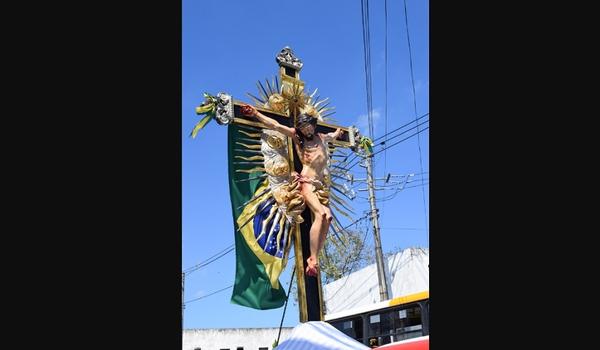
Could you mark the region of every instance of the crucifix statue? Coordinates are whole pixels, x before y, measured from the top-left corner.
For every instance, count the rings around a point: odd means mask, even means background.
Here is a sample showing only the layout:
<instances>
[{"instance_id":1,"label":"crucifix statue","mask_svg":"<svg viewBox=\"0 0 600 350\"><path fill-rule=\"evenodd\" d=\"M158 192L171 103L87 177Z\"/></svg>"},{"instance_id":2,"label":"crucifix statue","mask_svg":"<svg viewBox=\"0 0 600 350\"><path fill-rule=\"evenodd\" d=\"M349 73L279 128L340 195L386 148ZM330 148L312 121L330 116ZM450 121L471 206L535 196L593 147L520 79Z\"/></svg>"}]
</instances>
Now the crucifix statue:
<instances>
[{"instance_id":1,"label":"crucifix statue","mask_svg":"<svg viewBox=\"0 0 600 350\"><path fill-rule=\"evenodd\" d=\"M258 83L259 97L249 94L255 105L235 100L225 92L214 96L205 93L205 102L196 109L197 114L206 114L192 132L193 138L212 118L222 125L228 125L229 185L235 231L236 259L236 276L231 303L261 309L281 307L287 298L278 279L288 260L293 239L300 318L301 322L323 320L323 305L318 257L329 231L337 234L343 231L335 212L348 216L342 208L348 209L348 204L331 190L347 195L335 181L336 176L331 167L331 155L341 148L355 149L361 145L357 128L337 126L328 122L332 108L314 92L308 94L299 75L303 64L287 46L276 57L280 73L272 82Z\"/></svg>"}]
</instances>

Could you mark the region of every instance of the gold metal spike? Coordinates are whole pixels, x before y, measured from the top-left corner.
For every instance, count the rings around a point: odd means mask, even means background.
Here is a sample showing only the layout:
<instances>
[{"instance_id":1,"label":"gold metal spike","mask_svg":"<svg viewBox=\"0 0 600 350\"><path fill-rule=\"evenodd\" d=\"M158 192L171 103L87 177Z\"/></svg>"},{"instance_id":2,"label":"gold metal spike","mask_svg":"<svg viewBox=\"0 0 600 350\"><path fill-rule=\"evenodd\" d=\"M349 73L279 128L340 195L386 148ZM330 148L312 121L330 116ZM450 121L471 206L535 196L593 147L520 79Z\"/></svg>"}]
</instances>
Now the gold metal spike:
<instances>
[{"instance_id":1,"label":"gold metal spike","mask_svg":"<svg viewBox=\"0 0 600 350\"><path fill-rule=\"evenodd\" d=\"M338 203L342 205L343 207L349 211L354 214L355 213L351 206L346 203L342 198L332 193L330 193L330 197Z\"/></svg>"},{"instance_id":2,"label":"gold metal spike","mask_svg":"<svg viewBox=\"0 0 600 350\"><path fill-rule=\"evenodd\" d=\"M262 132L262 128L253 126L252 125L238 124L237 125L239 129L247 130L249 132Z\"/></svg>"},{"instance_id":3,"label":"gold metal spike","mask_svg":"<svg viewBox=\"0 0 600 350\"><path fill-rule=\"evenodd\" d=\"M264 105L265 102L261 101L263 100L249 93L247 93L248 96L253 100L254 100L255 105L259 105L260 106Z\"/></svg>"},{"instance_id":4,"label":"gold metal spike","mask_svg":"<svg viewBox=\"0 0 600 350\"><path fill-rule=\"evenodd\" d=\"M268 90L268 95L271 96L274 92L268 79L265 79Z\"/></svg>"},{"instance_id":5,"label":"gold metal spike","mask_svg":"<svg viewBox=\"0 0 600 350\"><path fill-rule=\"evenodd\" d=\"M254 168L249 170L245 170L241 169L236 170L236 172L251 173L262 171L265 171L265 168L263 167L256 167Z\"/></svg>"},{"instance_id":6,"label":"gold metal spike","mask_svg":"<svg viewBox=\"0 0 600 350\"><path fill-rule=\"evenodd\" d=\"M343 215L347 218L352 221L355 220L348 213L342 210L332 201L331 200L329 204L338 211L342 216Z\"/></svg>"},{"instance_id":7,"label":"gold metal spike","mask_svg":"<svg viewBox=\"0 0 600 350\"><path fill-rule=\"evenodd\" d=\"M279 223L279 231L276 237L276 251L278 252L281 248L280 244L281 238L281 237L285 232L285 222L286 218L285 215L282 215L280 220Z\"/></svg>"},{"instance_id":8,"label":"gold metal spike","mask_svg":"<svg viewBox=\"0 0 600 350\"><path fill-rule=\"evenodd\" d=\"M246 154L262 154L262 151L260 150L253 150L247 149L235 148L234 151L239 153Z\"/></svg>"},{"instance_id":9,"label":"gold metal spike","mask_svg":"<svg viewBox=\"0 0 600 350\"><path fill-rule=\"evenodd\" d=\"M275 217L271 225L271 228L268 235L266 240L267 244L271 241L270 240L274 232L276 225L276 224L280 219L281 215L282 216L280 211L278 210L277 209ZM274 206L276 206L275 204Z\"/></svg>"},{"instance_id":10,"label":"gold metal spike","mask_svg":"<svg viewBox=\"0 0 600 350\"><path fill-rule=\"evenodd\" d=\"M239 132L250 137L260 138L261 137L261 133L249 133L242 130L238 130L238 132Z\"/></svg>"},{"instance_id":11,"label":"gold metal spike","mask_svg":"<svg viewBox=\"0 0 600 350\"><path fill-rule=\"evenodd\" d=\"M266 228L268 225L268 223L272 218L274 216L277 209L277 205L275 203L271 208L269 214L266 219L263 220L262 224L262 228L260 233L256 239L256 241L260 240L265 233Z\"/></svg>"},{"instance_id":12,"label":"gold metal spike","mask_svg":"<svg viewBox=\"0 0 600 350\"><path fill-rule=\"evenodd\" d=\"M237 142L235 143L243 146L249 149L261 149L261 145L249 145L239 142Z\"/></svg>"},{"instance_id":13,"label":"gold metal spike","mask_svg":"<svg viewBox=\"0 0 600 350\"><path fill-rule=\"evenodd\" d=\"M286 238L286 243L284 248L282 260L287 263L293 234L293 230L291 225L290 222L286 221L285 223L284 234Z\"/></svg>"},{"instance_id":14,"label":"gold metal spike","mask_svg":"<svg viewBox=\"0 0 600 350\"><path fill-rule=\"evenodd\" d=\"M241 159L249 161L253 161L257 160L260 161L264 161L264 157L258 155L250 157L247 157L236 155L235 158Z\"/></svg>"},{"instance_id":15,"label":"gold metal spike","mask_svg":"<svg viewBox=\"0 0 600 350\"><path fill-rule=\"evenodd\" d=\"M326 98L322 100L315 103L314 106L316 108L318 108L318 106L328 101L329 100L329 96L328 98Z\"/></svg>"},{"instance_id":16,"label":"gold metal spike","mask_svg":"<svg viewBox=\"0 0 600 350\"><path fill-rule=\"evenodd\" d=\"M332 226L335 227L336 231L339 233L343 233L344 230L343 229L336 220L333 220L332 222Z\"/></svg>"},{"instance_id":17,"label":"gold metal spike","mask_svg":"<svg viewBox=\"0 0 600 350\"><path fill-rule=\"evenodd\" d=\"M257 81L257 86L259 90L259 94L263 97L265 101L269 101L268 100L269 95L264 87L260 81Z\"/></svg>"},{"instance_id":18,"label":"gold metal spike","mask_svg":"<svg viewBox=\"0 0 600 350\"><path fill-rule=\"evenodd\" d=\"M248 142L252 144L257 143L262 143L260 138L252 138L238 137L237 140Z\"/></svg>"},{"instance_id":19,"label":"gold metal spike","mask_svg":"<svg viewBox=\"0 0 600 350\"><path fill-rule=\"evenodd\" d=\"M241 165L245 165L258 166L263 165L263 162L259 161L246 162L240 161L233 161L233 164Z\"/></svg>"}]
</instances>

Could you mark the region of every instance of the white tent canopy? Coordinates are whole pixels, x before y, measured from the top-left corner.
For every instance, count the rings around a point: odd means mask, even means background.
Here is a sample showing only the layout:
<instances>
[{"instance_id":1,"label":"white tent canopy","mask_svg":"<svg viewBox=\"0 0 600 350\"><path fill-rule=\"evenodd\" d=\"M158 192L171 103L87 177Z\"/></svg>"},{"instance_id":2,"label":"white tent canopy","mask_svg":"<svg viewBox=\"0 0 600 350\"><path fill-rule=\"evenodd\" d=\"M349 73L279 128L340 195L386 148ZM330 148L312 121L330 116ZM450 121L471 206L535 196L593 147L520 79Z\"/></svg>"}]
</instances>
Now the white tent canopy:
<instances>
[{"instance_id":1,"label":"white tent canopy","mask_svg":"<svg viewBox=\"0 0 600 350\"><path fill-rule=\"evenodd\" d=\"M326 322L318 321L312 321L299 324L294 328L290 336L283 342L274 349L279 350L348 350L369 350L370 348L359 342L349 337Z\"/></svg>"}]
</instances>

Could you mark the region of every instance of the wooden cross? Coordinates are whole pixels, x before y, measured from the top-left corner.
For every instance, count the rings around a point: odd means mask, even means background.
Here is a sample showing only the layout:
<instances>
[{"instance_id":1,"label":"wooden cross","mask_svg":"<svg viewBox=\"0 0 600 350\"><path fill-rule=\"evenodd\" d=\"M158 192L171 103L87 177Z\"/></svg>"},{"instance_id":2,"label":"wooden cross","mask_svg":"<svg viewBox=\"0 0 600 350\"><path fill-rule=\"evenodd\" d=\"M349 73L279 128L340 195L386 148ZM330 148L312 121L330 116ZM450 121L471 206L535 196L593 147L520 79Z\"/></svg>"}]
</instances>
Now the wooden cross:
<instances>
[{"instance_id":1,"label":"wooden cross","mask_svg":"<svg viewBox=\"0 0 600 350\"><path fill-rule=\"evenodd\" d=\"M302 215L305 221L299 225L300 230L295 230L294 241L294 248L297 277L297 285L299 304L300 322L323 320L323 310L322 287L320 281L320 275L313 277L305 275L306 265L305 257L310 256L310 229L312 221L310 211L307 206ZM220 124L242 124L264 129L267 127L254 118L243 114L241 110L246 103L236 100L224 93L217 95L219 102L217 106L215 119ZM302 67L302 63L292 52L290 48L286 46L276 58L279 65L279 77L284 89L303 88L305 83L300 79L299 72ZM354 127L343 127L319 121L315 132L326 134L333 132L339 128L344 131L343 136L331 142L337 147L346 147L354 150L358 145L358 130ZM255 106L262 114L277 121L281 124L290 127L294 127L294 109L288 109L288 113L279 113L272 110ZM294 162L293 169L300 174L302 165L294 147L292 140L288 138L289 153Z\"/></svg>"}]
</instances>

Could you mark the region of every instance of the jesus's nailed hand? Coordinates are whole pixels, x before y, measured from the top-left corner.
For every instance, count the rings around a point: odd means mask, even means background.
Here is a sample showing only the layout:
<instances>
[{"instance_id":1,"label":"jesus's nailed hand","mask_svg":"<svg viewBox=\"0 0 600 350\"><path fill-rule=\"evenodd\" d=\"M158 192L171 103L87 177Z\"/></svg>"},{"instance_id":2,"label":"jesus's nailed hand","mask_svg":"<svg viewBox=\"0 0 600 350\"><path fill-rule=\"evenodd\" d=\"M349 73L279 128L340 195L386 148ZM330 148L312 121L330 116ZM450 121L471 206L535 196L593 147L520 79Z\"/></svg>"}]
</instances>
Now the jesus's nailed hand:
<instances>
[{"instance_id":1,"label":"jesus's nailed hand","mask_svg":"<svg viewBox=\"0 0 600 350\"><path fill-rule=\"evenodd\" d=\"M255 108L249 105L244 105L242 106L241 107L241 113L244 115L248 116L252 116L256 115L256 111L257 112Z\"/></svg>"}]
</instances>

